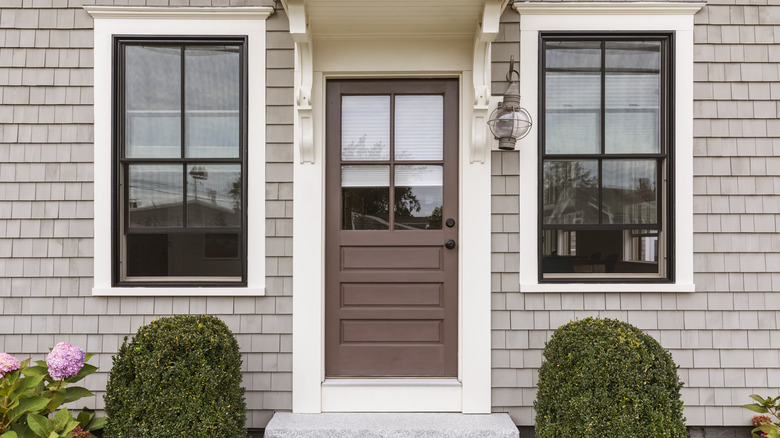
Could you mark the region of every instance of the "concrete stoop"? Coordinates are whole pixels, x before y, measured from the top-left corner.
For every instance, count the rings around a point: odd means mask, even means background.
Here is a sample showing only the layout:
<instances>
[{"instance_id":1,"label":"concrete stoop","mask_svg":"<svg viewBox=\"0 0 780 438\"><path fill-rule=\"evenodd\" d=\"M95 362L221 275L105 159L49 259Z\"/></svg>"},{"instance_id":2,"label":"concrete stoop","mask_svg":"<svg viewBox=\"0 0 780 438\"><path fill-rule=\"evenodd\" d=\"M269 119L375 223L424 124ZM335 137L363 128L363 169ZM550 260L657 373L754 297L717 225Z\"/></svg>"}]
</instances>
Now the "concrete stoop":
<instances>
[{"instance_id":1,"label":"concrete stoop","mask_svg":"<svg viewBox=\"0 0 780 438\"><path fill-rule=\"evenodd\" d=\"M265 429L265 438L451 438L519 438L519 432L508 414L496 414L474 415L451 413L338 413L306 414L276 413Z\"/></svg>"}]
</instances>

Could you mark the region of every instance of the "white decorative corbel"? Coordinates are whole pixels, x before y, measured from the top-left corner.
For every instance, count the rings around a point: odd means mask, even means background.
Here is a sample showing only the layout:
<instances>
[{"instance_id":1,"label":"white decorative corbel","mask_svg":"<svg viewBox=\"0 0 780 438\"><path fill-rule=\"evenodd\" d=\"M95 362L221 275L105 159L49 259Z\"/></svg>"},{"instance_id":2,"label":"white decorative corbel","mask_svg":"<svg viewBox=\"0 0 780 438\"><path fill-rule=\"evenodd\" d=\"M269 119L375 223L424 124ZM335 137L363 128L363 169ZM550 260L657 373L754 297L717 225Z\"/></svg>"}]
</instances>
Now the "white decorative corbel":
<instances>
[{"instance_id":1,"label":"white decorative corbel","mask_svg":"<svg viewBox=\"0 0 780 438\"><path fill-rule=\"evenodd\" d=\"M477 28L474 43L473 68L474 101L473 105L471 163L485 163L489 140L487 123L490 109L491 85L491 45L498 34L500 17L509 0L486 0L482 16L482 22Z\"/></svg>"},{"instance_id":2,"label":"white decorative corbel","mask_svg":"<svg viewBox=\"0 0 780 438\"><path fill-rule=\"evenodd\" d=\"M311 36L309 32L305 7L305 0L283 0L283 5L288 16L291 36L295 45L295 64L294 77L295 107L297 116L295 137L298 144L301 163L314 163L314 153L313 128L311 98L313 75Z\"/></svg>"}]
</instances>

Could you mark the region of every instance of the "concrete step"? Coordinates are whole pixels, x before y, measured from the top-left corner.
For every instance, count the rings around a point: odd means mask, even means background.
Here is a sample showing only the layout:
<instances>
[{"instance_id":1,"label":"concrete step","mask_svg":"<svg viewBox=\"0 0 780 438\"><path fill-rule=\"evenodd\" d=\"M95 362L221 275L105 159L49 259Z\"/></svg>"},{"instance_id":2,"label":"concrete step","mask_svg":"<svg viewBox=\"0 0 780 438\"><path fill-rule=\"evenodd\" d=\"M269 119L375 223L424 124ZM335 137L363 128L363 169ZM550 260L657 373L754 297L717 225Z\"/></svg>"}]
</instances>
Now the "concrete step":
<instances>
[{"instance_id":1,"label":"concrete step","mask_svg":"<svg viewBox=\"0 0 780 438\"><path fill-rule=\"evenodd\" d=\"M338 413L306 414L276 413L265 429L265 438L423 438L519 438L519 432L508 414L496 414L474 415L451 413Z\"/></svg>"}]
</instances>

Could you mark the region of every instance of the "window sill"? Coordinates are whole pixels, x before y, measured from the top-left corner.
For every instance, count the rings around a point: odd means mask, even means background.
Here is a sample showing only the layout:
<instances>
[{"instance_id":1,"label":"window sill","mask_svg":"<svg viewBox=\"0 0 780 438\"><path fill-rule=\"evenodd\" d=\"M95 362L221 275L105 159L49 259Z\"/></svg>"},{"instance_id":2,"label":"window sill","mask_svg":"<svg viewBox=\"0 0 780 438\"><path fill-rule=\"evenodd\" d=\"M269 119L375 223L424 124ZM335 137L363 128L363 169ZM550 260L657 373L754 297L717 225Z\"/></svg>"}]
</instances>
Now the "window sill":
<instances>
[{"instance_id":1,"label":"window sill","mask_svg":"<svg viewBox=\"0 0 780 438\"><path fill-rule=\"evenodd\" d=\"M265 288L231 287L209 287L205 288L191 287L109 287L105 288L92 288L92 296L195 296L199 297L214 296L224 297L237 296L265 296Z\"/></svg>"},{"instance_id":2,"label":"window sill","mask_svg":"<svg viewBox=\"0 0 780 438\"><path fill-rule=\"evenodd\" d=\"M695 284L657 283L522 283L520 286L520 292L529 293L542 293L551 292L568 293L611 292L653 292L686 293L695 292Z\"/></svg>"}]
</instances>

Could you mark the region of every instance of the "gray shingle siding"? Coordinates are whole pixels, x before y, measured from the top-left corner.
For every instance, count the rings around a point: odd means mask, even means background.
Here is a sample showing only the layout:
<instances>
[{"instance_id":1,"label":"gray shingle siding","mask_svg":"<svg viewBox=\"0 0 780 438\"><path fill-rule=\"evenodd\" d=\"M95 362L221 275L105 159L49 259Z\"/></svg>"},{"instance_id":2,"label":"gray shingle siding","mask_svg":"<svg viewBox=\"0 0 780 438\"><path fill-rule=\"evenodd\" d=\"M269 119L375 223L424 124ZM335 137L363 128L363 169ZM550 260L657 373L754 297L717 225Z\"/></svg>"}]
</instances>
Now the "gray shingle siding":
<instances>
[{"instance_id":1,"label":"gray shingle siding","mask_svg":"<svg viewBox=\"0 0 780 438\"><path fill-rule=\"evenodd\" d=\"M780 309L780 241L777 236L780 178L780 125L777 120L780 79L779 73L780 7L760 1L723 3L711 2L695 16L694 127L694 270L697 293L555 293L539 294L517 293L517 249L512 247L512 237L516 235L516 205L511 204L510 186L516 189L518 171L517 152L493 152L493 405L495 411L509 412L517 424L533 424L533 403L542 349L555 328L571 319L597 315L628 321L647 331L671 351L680 368L688 425L747 425L749 413L738 406L748 402L748 394L777 394L780 390L780 332L777 319ZM493 62L493 92L500 95L506 87L503 76L510 51L502 46L518 47L517 14L510 10L504 14Z\"/></svg>"},{"instance_id":2,"label":"gray shingle siding","mask_svg":"<svg viewBox=\"0 0 780 438\"><path fill-rule=\"evenodd\" d=\"M113 355L125 337L160 315L213 313L226 321L236 335L242 350L250 427L264 427L274 410L290 410L291 400L293 54L286 16L280 7L267 21L266 146L266 296L238 298L204 297L92 297L93 165L92 21L81 4L153 6L275 6L271 0L4 0L0 12L0 305L0 350L38 359L56 342L67 341L86 347L101 370L86 382L90 388L104 388ZM751 393L780 393L780 239L777 232L780 204L780 123L777 119L780 94L780 8L760 0L737 4L712 3L695 16L694 151L694 268L697 293L519 293L519 159L517 152L492 152L492 271L493 410L510 413L517 424L532 424L535 386L544 344L555 328L571 319L594 315L623 319L645 329L673 353L686 386L683 391L689 425L745 425L745 414L740 407ZM493 94L503 94L509 56L519 59L519 15L508 9L493 47ZM88 405L102 407L102 391Z\"/></svg>"},{"instance_id":3,"label":"gray shingle siding","mask_svg":"<svg viewBox=\"0 0 780 438\"><path fill-rule=\"evenodd\" d=\"M102 395L113 355L126 335L132 335L138 327L162 315L211 313L223 319L236 334L243 356L244 385L247 389L248 427L264 427L275 410L291 410L291 306L292 92L291 83L293 55L285 14L281 8L267 20L267 99L268 117L266 203L267 297L92 297L93 215L93 92L92 18L81 8L82 4L158 6L274 6L273 0L113 0L4 0L0 10L0 210L0 351L41 359L56 342L69 341L97 355L90 361L101 369L85 383L98 392L86 405L102 408Z\"/></svg>"}]
</instances>

